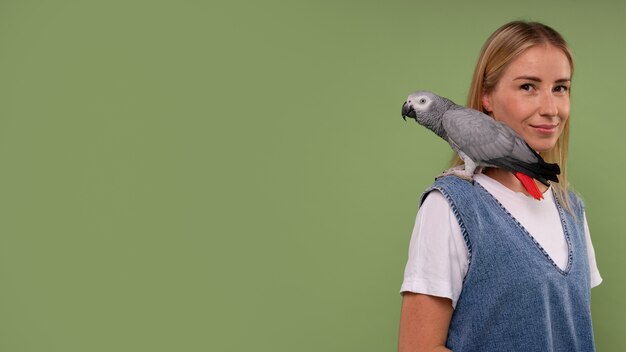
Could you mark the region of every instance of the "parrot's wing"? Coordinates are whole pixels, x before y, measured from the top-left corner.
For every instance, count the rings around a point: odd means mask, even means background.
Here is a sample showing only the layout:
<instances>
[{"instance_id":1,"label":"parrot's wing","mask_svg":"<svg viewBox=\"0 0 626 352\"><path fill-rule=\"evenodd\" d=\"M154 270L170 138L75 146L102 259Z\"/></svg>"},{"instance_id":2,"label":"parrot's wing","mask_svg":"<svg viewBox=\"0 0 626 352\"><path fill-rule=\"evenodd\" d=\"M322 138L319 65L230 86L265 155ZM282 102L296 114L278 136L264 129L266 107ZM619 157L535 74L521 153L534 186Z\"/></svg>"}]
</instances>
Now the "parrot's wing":
<instances>
[{"instance_id":1,"label":"parrot's wing","mask_svg":"<svg viewBox=\"0 0 626 352\"><path fill-rule=\"evenodd\" d=\"M538 160L536 155L521 137L508 126L478 111L467 108L449 110L443 114L442 122L451 145L464 153L474 161L487 163L491 160L503 158L513 158L526 163L534 163Z\"/></svg>"}]
</instances>

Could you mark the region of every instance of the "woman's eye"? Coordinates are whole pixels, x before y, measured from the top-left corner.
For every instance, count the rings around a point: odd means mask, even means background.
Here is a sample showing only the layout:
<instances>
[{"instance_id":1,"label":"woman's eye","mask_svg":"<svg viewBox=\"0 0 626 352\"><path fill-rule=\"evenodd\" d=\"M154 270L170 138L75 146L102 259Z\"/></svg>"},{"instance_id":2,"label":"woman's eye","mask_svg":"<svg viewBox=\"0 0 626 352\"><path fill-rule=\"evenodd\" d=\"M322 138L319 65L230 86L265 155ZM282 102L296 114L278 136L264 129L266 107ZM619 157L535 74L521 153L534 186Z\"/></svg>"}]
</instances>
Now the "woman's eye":
<instances>
[{"instance_id":1,"label":"woman's eye","mask_svg":"<svg viewBox=\"0 0 626 352\"><path fill-rule=\"evenodd\" d=\"M527 84L522 84L520 87L520 89L527 91L529 91L533 89L533 88L532 84L526 83Z\"/></svg>"},{"instance_id":2,"label":"woman's eye","mask_svg":"<svg viewBox=\"0 0 626 352\"><path fill-rule=\"evenodd\" d=\"M558 86L553 89L557 92L566 92L570 89L569 88L568 86L560 85L562 86Z\"/></svg>"}]
</instances>

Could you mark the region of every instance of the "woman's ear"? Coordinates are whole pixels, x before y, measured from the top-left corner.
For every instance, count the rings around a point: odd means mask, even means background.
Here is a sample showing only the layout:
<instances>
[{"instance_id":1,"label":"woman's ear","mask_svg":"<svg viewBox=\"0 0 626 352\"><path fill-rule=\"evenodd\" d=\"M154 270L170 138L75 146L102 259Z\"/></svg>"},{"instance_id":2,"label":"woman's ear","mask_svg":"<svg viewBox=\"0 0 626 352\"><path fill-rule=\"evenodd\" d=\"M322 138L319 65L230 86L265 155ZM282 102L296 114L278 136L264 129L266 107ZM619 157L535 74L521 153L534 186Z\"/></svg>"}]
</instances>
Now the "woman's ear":
<instances>
[{"instance_id":1,"label":"woman's ear","mask_svg":"<svg viewBox=\"0 0 626 352\"><path fill-rule=\"evenodd\" d=\"M492 112L491 103L491 98L489 94L483 92L481 100L484 110L485 110L490 113Z\"/></svg>"}]
</instances>

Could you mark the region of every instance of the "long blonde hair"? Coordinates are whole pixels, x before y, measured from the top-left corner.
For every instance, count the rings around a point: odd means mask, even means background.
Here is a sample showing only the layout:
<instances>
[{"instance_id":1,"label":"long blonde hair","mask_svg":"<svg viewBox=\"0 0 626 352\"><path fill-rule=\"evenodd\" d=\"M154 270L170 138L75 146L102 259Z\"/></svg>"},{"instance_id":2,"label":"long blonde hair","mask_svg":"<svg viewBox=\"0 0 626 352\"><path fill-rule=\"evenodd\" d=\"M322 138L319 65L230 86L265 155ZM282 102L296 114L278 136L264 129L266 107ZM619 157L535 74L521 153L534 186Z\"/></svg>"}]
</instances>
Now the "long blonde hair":
<instances>
[{"instance_id":1,"label":"long blonde hair","mask_svg":"<svg viewBox=\"0 0 626 352\"><path fill-rule=\"evenodd\" d=\"M551 45L561 50L566 56L569 62L572 75L574 68L572 54L568 44L558 32L546 25L536 22L514 21L504 25L495 31L487 40L481 50L474 72L467 100L466 106L488 114L482 103L483 94L492 92L509 64L526 50L532 47L540 45ZM558 184L552 184L559 201L568 211L572 211L568 192L569 184L567 177L567 160L569 139L570 119L567 119L561 135L556 144L551 150L540 153L546 162L559 164L561 171ZM452 166L462 165L463 161L455 154L452 161Z\"/></svg>"}]
</instances>

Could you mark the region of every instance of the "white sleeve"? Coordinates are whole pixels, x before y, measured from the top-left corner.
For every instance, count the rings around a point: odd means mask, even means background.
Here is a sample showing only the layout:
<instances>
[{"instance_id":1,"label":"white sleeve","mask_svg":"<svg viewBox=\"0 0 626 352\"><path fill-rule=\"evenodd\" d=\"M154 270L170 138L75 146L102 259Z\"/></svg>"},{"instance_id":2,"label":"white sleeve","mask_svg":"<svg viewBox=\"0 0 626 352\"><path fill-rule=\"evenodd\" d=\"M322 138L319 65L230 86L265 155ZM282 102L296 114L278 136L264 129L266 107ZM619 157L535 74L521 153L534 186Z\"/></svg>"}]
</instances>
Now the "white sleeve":
<instances>
[{"instance_id":1,"label":"white sleeve","mask_svg":"<svg viewBox=\"0 0 626 352\"><path fill-rule=\"evenodd\" d=\"M598 286L602 282L602 278L597 267L595 256L595 252L592 243L589 229L587 221L586 214L584 214L584 226L586 242L587 251L590 273L590 278L591 288Z\"/></svg>"},{"instance_id":2,"label":"white sleeve","mask_svg":"<svg viewBox=\"0 0 626 352\"><path fill-rule=\"evenodd\" d=\"M450 298L454 308L460 295L463 281L468 269L469 253L456 218L444 196L439 191L432 191L424 201L418 212L410 241L408 259L400 292L410 292L426 294L434 296Z\"/></svg>"}]
</instances>

